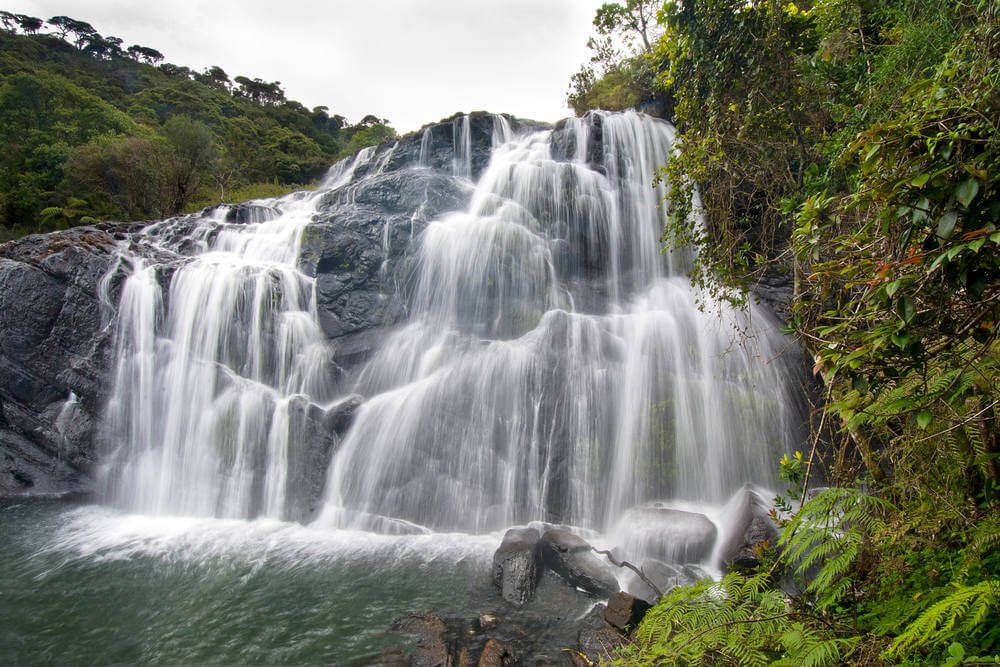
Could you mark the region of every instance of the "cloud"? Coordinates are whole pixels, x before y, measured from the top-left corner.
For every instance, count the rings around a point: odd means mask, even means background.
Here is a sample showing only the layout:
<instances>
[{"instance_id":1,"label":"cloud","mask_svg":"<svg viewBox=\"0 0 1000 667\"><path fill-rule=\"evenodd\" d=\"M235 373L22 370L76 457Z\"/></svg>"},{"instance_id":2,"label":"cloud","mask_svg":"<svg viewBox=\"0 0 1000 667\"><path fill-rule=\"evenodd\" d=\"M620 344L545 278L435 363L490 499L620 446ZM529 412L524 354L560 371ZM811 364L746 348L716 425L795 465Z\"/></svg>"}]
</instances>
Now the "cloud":
<instances>
[{"instance_id":1,"label":"cloud","mask_svg":"<svg viewBox=\"0 0 1000 667\"><path fill-rule=\"evenodd\" d=\"M198 69L218 64L230 74L280 81L288 96L310 107L322 104L354 121L369 113L389 118L400 131L408 131L458 111L484 109L551 121L571 113L564 106L569 77L588 57L585 45L599 0L401 0L307 2L303 0L219 0L212 2L137 3L131 0L8 0L9 10L46 18L62 13L92 23L99 32L161 50L170 62Z\"/></svg>"}]
</instances>

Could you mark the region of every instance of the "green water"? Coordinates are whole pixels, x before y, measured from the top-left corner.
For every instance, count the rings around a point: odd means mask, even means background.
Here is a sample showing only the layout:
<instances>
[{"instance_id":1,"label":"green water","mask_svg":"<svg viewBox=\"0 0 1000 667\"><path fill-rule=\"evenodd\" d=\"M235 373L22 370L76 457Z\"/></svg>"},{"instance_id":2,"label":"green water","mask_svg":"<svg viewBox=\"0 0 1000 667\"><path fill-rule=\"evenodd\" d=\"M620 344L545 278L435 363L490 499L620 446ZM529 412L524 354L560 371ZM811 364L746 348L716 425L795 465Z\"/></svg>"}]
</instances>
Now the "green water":
<instances>
[{"instance_id":1,"label":"green water","mask_svg":"<svg viewBox=\"0 0 1000 667\"><path fill-rule=\"evenodd\" d=\"M489 562L500 536L443 535L392 537L341 531L324 531L273 521L238 521L130 516L100 507L75 505L49 500L0 502L0 664L340 664L366 661L384 649L409 641L386 631L393 620L408 612L433 610L465 615L478 613L498 604L489 582ZM581 610L588 602L571 602Z\"/></svg>"}]
</instances>

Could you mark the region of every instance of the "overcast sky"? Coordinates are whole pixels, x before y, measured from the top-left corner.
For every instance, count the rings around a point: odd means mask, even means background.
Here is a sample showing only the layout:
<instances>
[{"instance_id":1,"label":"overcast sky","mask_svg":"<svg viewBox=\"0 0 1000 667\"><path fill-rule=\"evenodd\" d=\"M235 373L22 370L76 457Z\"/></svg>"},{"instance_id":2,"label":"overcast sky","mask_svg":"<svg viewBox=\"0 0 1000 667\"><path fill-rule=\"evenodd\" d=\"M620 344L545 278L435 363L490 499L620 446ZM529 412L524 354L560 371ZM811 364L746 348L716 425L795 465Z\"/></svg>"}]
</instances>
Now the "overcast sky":
<instances>
[{"instance_id":1,"label":"overcast sky","mask_svg":"<svg viewBox=\"0 0 1000 667\"><path fill-rule=\"evenodd\" d=\"M588 57L586 45L594 12L604 0L330 0L326 2L299 0L170 0L150 3L139 0L3 0L4 9L45 19L62 14L91 23L103 36L113 35L161 51L168 62L198 70L217 64L230 74L281 82L287 96L309 107L323 105L355 122L369 112L389 119L401 133L459 111L485 110L550 121L569 115L564 101L570 77Z\"/></svg>"}]
</instances>

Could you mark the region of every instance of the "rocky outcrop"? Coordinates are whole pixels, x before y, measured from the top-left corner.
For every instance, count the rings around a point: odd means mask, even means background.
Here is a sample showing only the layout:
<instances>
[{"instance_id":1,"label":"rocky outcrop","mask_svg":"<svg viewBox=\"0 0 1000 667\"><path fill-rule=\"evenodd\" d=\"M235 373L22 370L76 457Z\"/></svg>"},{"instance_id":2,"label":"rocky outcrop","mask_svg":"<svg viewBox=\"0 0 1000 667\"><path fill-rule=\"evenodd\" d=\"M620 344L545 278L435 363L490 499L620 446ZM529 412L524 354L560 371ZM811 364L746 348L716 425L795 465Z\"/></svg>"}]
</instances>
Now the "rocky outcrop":
<instances>
[{"instance_id":1,"label":"rocky outcrop","mask_svg":"<svg viewBox=\"0 0 1000 667\"><path fill-rule=\"evenodd\" d=\"M103 224L44 235L29 236L0 246L0 495L23 493L54 494L85 491L91 487L89 472L95 458L95 425L105 399L102 388L110 345L102 311L101 281L116 256L116 245L136 226Z\"/></svg>"}]
</instances>

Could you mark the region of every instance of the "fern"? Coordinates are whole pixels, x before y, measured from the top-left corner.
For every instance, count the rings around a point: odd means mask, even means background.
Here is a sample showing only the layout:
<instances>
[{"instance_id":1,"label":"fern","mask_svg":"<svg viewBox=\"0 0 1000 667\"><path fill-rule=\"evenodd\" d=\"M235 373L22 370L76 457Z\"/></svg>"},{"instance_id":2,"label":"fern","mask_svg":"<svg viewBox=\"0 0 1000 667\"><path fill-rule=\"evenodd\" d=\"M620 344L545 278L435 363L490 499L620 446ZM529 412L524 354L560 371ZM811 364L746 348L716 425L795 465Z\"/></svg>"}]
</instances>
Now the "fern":
<instances>
[{"instance_id":1,"label":"fern","mask_svg":"<svg viewBox=\"0 0 1000 667\"><path fill-rule=\"evenodd\" d=\"M839 663L853 650L856 640L832 637L827 630L818 630L797 619L797 614L780 591L771 588L769 575L765 572L752 576L729 573L719 583L705 582L672 590L647 616L637 631L634 643L620 650L615 663L625 665L805 665L822 667Z\"/></svg>"},{"instance_id":2,"label":"fern","mask_svg":"<svg viewBox=\"0 0 1000 667\"><path fill-rule=\"evenodd\" d=\"M899 658L915 650L941 648L952 641L982 631L984 622L991 613L996 614L1000 609L1000 580L991 579L967 586L958 586L952 594L931 606L906 628L894 641L884 656L888 659Z\"/></svg>"},{"instance_id":3,"label":"fern","mask_svg":"<svg viewBox=\"0 0 1000 667\"><path fill-rule=\"evenodd\" d=\"M851 579L846 575L859 556L867 538L884 528L884 522L880 515L891 506L885 501L855 489L831 488L823 491L805 503L788 524L779 540L779 546L783 548L782 561L793 566L793 572L800 580L807 581L806 591L816 596L817 607L821 610L837 604L851 587Z\"/></svg>"}]
</instances>

